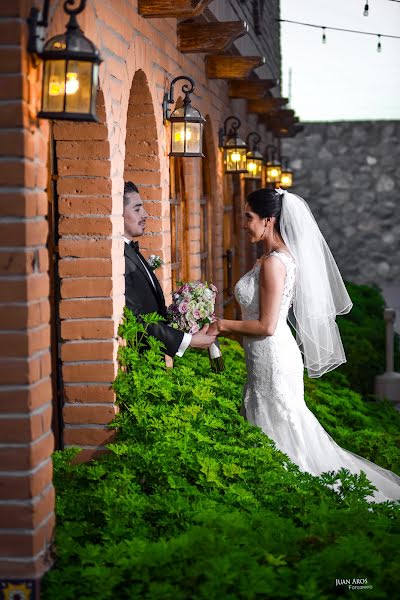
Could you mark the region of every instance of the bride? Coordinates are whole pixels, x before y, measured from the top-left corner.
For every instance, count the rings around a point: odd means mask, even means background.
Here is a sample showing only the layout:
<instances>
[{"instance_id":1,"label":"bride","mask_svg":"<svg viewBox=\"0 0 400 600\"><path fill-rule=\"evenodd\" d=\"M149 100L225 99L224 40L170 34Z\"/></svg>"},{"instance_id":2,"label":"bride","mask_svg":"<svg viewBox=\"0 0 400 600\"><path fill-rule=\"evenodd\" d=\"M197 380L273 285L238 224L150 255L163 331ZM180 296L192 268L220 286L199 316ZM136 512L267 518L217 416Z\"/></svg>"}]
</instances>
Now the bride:
<instances>
[{"instance_id":1,"label":"bride","mask_svg":"<svg viewBox=\"0 0 400 600\"><path fill-rule=\"evenodd\" d=\"M242 321L218 319L209 327L208 334L242 334L245 352L247 372L243 403L247 420L264 431L275 443L302 470L318 476L324 472L345 468L357 475L362 470L378 490L366 499L375 502L400 499L400 476L340 447L321 425L305 403L303 375L305 366L310 377L319 377L347 361L335 317L350 312L352 303L330 250L306 202L298 196L283 190L259 189L248 196L245 208L245 227L251 243L263 241L264 253L251 270L240 279L235 288L235 296L242 309ZM292 334L287 318L296 331L296 340Z\"/></svg>"}]
</instances>

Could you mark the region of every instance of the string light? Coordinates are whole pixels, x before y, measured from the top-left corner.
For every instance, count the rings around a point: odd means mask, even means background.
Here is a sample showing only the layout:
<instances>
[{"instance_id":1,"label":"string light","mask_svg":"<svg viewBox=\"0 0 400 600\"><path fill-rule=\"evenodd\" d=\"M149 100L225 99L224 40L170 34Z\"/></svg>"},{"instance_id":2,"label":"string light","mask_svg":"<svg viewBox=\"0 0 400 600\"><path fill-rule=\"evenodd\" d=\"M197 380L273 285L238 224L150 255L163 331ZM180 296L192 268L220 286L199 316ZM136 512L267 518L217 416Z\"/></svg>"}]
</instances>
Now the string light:
<instances>
[{"instance_id":1,"label":"string light","mask_svg":"<svg viewBox=\"0 0 400 600\"><path fill-rule=\"evenodd\" d=\"M378 52L380 53L382 49L380 38L381 38L380 34L378 34L378 38L377 51Z\"/></svg>"},{"instance_id":2,"label":"string light","mask_svg":"<svg viewBox=\"0 0 400 600\"><path fill-rule=\"evenodd\" d=\"M277 19L278 22L295 24L313 28L322 29L323 33L322 42L324 43L324 38L325 30L329 30L360 34L361 35L378 36L380 41L381 37L382 38L400 39L400 36L396 35L383 34L379 34L375 33L349 29L334 27L317 25L315 24L300 22L291 20L283 19ZM393 1L400 2L400 0L391 0ZM326 35L325 38L326 41Z\"/></svg>"},{"instance_id":3,"label":"string light","mask_svg":"<svg viewBox=\"0 0 400 600\"><path fill-rule=\"evenodd\" d=\"M322 43L325 44L326 44L326 40L325 27L322 27Z\"/></svg>"},{"instance_id":4,"label":"string light","mask_svg":"<svg viewBox=\"0 0 400 600\"><path fill-rule=\"evenodd\" d=\"M364 11L363 14L364 16L368 16L369 14L369 6L368 1L367 1L364 7Z\"/></svg>"}]
</instances>

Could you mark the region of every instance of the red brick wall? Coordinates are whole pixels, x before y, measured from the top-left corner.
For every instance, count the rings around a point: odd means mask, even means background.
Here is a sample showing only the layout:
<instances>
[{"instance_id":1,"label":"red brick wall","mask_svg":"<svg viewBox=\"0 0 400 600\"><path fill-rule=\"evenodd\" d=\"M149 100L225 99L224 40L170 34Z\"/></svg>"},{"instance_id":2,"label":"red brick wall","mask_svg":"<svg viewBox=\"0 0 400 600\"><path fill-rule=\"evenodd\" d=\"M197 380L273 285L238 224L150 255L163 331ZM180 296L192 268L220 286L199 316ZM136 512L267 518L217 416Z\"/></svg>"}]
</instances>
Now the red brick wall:
<instances>
[{"instance_id":1,"label":"red brick wall","mask_svg":"<svg viewBox=\"0 0 400 600\"><path fill-rule=\"evenodd\" d=\"M255 115L247 115L245 101L228 99L226 82L206 79L203 54L182 55L177 48L176 19L144 19L137 14L137 3L130 0L91 0L78 19L86 35L99 47L102 57L98 103L99 124L57 122L53 127L58 174L57 189L60 217L58 225L59 241L61 368L64 397L65 445L82 445L86 459L112 438L106 425L115 415L111 385L116 372L117 329L124 305L122 192L124 176L137 183L151 217L142 244L144 254L160 253L166 263L160 275L168 303L170 297L169 128L163 123L162 100L171 80L178 75L190 75L197 84L191 101L207 118L205 133L211 189L209 208L213 256L213 280L221 290L223 282L223 162L216 135L226 116L236 113L242 120L241 137L258 127ZM50 312L47 237L49 123L36 120L40 97L41 65L35 67L26 52L27 34L26 20L34 0L15 2L4 0L0 6L0 257L1 271L0 312L0 577L39 576L50 564L48 551L54 526L51 456L53 441L51 430L52 385L49 318ZM187 191L189 275L194 279L199 277L201 165L198 159L184 161L184 177ZM48 38L64 31L67 19L60 1L51 3ZM262 67L262 77L280 76L277 69L279 50L274 44L273 66ZM270 1L268 14L277 7L277 0ZM247 42L244 37L239 44L245 54ZM248 55L254 53L254 43L249 45ZM222 299L217 300L221 315Z\"/></svg>"},{"instance_id":2,"label":"red brick wall","mask_svg":"<svg viewBox=\"0 0 400 600\"><path fill-rule=\"evenodd\" d=\"M50 376L50 352L48 255L46 245L48 231L47 216L47 151L48 123L36 121L37 74L32 70L25 52L26 28L17 2L2 2L0 6L0 262L0 492L0 577L32 577L41 574L50 564L48 552L54 525L51 453L53 449L53 436L51 431L52 391Z\"/></svg>"}]
</instances>

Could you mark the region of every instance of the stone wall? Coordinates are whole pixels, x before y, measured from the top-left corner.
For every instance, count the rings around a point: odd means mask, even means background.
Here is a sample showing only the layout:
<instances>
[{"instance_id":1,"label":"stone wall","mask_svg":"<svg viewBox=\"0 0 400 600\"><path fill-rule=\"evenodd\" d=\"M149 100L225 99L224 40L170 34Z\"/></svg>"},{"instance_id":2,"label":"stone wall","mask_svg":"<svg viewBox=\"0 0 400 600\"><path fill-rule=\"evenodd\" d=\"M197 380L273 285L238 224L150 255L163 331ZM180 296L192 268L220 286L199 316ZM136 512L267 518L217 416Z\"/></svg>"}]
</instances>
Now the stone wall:
<instances>
[{"instance_id":1,"label":"stone wall","mask_svg":"<svg viewBox=\"0 0 400 600\"><path fill-rule=\"evenodd\" d=\"M282 142L282 153L290 158L295 177L293 191L306 199L329 245L344 278L359 284L376 284L382 289L388 305L400 312L400 121L361 121L355 122L305 123L305 130L295 138Z\"/></svg>"}]
</instances>

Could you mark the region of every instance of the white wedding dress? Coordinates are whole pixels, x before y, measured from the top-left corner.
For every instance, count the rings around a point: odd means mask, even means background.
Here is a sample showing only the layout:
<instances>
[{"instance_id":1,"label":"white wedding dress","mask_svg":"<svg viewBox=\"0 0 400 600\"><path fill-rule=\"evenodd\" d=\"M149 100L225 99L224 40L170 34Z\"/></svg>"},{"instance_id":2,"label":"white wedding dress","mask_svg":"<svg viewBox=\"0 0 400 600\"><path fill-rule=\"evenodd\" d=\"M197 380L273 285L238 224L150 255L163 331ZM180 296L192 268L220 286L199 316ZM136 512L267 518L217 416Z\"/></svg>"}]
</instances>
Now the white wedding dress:
<instances>
[{"instance_id":1,"label":"white wedding dress","mask_svg":"<svg viewBox=\"0 0 400 600\"><path fill-rule=\"evenodd\" d=\"M327 471L337 471L344 467L354 474L359 474L362 469L368 478L379 490L372 495L366 497L368 501L379 502L400 499L400 477L394 473L377 465L370 461L340 447L324 429L304 402L304 366L301 352L287 322L287 315L293 300L296 266L294 259L286 253L275 251L269 255L283 262L286 268L286 276L277 327L273 336L261 337L244 337L243 342L246 357L247 375L243 399L246 417L249 422L258 427L274 441L277 447L291 459L301 470L317 476ZM257 262L254 267L239 280L235 287L235 296L241 307L243 320L259 319L259 277L261 262Z\"/></svg>"}]
</instances>

